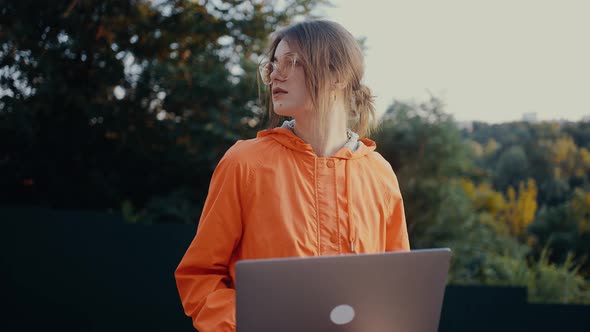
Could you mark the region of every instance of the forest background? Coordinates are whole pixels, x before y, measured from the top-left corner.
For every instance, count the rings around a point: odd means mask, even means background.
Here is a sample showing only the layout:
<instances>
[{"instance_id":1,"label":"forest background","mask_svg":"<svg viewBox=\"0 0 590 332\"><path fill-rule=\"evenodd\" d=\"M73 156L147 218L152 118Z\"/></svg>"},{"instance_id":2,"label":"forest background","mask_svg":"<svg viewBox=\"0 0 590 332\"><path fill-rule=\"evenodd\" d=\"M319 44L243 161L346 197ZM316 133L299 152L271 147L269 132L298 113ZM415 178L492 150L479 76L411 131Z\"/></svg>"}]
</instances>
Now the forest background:
<instances>
[{"instance_id":1,"label":"forest background","mask_svg":"<svg viewBox=\"0 0 590 332\"><path fill-rule=\"evenodd\" d=\"M252 1L198 1L84 0L43 2L0 0L0 189L1 206L38 206L59 209L103 211L123 215L128 223L197 223L212 172L222 155L236 140L252 138L265 124L264 105L260 102L256 71L271 32L294 21L309 17L314 9L328 3L321 0ZM558 303L590 303L590 142L590 122L516 122L496 124L476 123L461 127L445 109L444 101L434 96L420 103L395 100L380 119L379 130L371 137L378 143L378 150L392 165L400 180L413 248L450 247L455 251L449 282L456 284L527 286L530 301Z\"/></svg>"}]
</instances>

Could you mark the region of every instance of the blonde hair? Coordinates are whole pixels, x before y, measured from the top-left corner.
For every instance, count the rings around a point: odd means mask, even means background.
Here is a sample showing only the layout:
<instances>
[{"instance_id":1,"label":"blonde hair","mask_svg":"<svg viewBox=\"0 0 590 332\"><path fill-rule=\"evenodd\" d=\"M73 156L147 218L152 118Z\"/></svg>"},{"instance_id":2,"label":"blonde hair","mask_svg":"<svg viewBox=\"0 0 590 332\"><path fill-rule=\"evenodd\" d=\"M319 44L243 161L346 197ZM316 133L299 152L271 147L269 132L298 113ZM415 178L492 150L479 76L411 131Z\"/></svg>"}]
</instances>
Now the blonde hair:
<instances>
[{"instance_id":1,"label":"blonde hair","mask_svg":"<svg viewBox=\"0 0 590 332\"><path fill-rule=\"evenodd\" d=\"M290 47L298 52L305 74L306 85L314 106L320 114L320 121L325 121L325 116L332 106L334 101L332 94L333 89L332 82L338 82L344 85L343 94L346 106L348 110L349 127L361 136L368 136L375 126L375 114L374 99L369 88L361 83L364 73L363 55L359 44L349 31L337 23L325 20L312 20L298 23L276 32L273 36L268 54L270 59L273 59L279 43L283 40L289 43ZM281 121L281 117L273 111L272 96L267 88L267 102L271 128L275 126Z\"/></svg>"}]
</instances>

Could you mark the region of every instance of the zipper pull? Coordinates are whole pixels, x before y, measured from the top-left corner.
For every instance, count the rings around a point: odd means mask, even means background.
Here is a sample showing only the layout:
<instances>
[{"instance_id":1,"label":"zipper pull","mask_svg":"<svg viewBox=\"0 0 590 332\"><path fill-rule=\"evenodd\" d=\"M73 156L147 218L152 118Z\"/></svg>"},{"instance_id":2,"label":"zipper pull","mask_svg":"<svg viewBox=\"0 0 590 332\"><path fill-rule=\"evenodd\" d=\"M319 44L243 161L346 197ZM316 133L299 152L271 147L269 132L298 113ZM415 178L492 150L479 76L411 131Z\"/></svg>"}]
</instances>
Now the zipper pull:
<instances>
[{"instance_id":1,"label":"zipper pull","mask_svg":"<svg viewBox=\"0 0 590 332\"><path fill-rule=\"evenodd\" d=\"M354 254L355 250L354 240L351 240L350 243L350 249Z\"/></svg>"}]
</instances>

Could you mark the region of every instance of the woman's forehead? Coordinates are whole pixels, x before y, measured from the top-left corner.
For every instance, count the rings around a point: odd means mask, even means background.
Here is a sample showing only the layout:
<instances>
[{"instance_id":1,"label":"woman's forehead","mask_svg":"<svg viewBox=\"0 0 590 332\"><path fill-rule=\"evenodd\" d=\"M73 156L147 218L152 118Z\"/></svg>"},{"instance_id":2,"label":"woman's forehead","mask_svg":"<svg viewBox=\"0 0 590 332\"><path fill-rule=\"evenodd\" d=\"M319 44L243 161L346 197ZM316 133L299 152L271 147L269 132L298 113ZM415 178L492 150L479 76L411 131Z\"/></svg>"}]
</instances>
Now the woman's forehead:
<instances>
[{"instance_id":1,"label":"woman's forehead","mask_svg":"<svg viewBox=\"0 0 590 332\"><path fill-rule=\"evenodd\" d=\"M291 53L292 51L289 43L285 40L284 39L280 41L275 51L275 57L280 57L288 53Z\"/></svg>"}]
</instances>

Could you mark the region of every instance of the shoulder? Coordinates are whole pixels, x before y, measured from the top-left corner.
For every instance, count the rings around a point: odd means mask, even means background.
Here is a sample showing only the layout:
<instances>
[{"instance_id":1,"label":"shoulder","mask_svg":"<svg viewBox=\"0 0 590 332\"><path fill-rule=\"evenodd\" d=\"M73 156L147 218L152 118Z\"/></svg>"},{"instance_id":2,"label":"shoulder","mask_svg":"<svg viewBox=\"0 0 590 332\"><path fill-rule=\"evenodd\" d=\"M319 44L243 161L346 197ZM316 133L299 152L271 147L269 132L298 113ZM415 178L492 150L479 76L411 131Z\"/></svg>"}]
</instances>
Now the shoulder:
<instances>
[{"instance_id":1,"label":"shoulder","mask_svg":"<svg viewBox=\"0 0 590 332\"><path fill-rule=\"evenodd\" d=\"M273 140L264 137L245 140L239 140L227 150L215 168L215 173L219 173L227 175L232 174L241 178L251 178L262 163L265 155L269 154L266 152L272 143L273 145Z\"/></svg>"},{"instance_id":2,"label":"shoulder","mask_svg":"<svg viewBox=\"0 0 590 332\"><path fill-rule=\"evenodd\" d=\"M273 140L265 137L264 137L250 139L237 141L234 145L230 147L222 158L220 163L223 162L248 166L259 163L263 152L267 150L273 142Z\"/></svg>"},{"instance_id":3,"label":"shoulder","mask_svg":"<svg viewBox=\"0 0 590 332\"><path fill-rule=\"evenodd\" d=\"M397 178L395 173L391 165L378 151L373 151L367 155L367 157L373 168L377 171L389 177Z\"/></svg>"},{"instance_id":4,"label":"shoulder","mask_svg":"<svg viewBox=\"0 0 590 332\"><path fill-rule=\"evenodd\" d=\"M377 177L381 179L386 190L392 192L393 195L401 195L398 178L391 165L381 154L375 151L370 152L366 157L370 164L372 171Z\"/></svg>"},{"instance_id":5,"label":"shoulder","mask_svg":"<svg viewBox=\"0 0 590 332\"><path fill-rule=\"evenodd\" d=\"M372 172L377 174L377 175L385 177L392 180L397 184L397 178L395 173L392 168L391 164L378 152L376 150L376 144L372 139L362 138L358 141L361 143L360 152L363 156L362 160L363 158L368 163L370 167Z\"/></svg>"}]
</instances>

